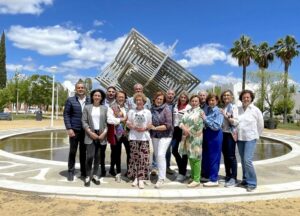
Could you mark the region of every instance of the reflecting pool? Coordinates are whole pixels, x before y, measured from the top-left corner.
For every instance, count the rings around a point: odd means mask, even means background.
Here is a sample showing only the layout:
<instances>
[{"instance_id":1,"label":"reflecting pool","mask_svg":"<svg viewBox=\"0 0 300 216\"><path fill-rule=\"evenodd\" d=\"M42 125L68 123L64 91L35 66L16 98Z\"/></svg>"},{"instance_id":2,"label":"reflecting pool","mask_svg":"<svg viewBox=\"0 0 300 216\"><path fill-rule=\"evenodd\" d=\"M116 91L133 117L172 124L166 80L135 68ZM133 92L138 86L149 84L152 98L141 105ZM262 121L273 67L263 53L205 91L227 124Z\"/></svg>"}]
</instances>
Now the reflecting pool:
<instances>
[{"instance_id":1,"label":"reflecting pool","mask_svg":"<svg viewBox=\"0 0 300 216\"><path fill-rule=\"evenodd\" d=\"M0 141L0 149L19 155L35 158L51 160L60 161L68 161L69 143L68 137L65 130L60 130L58 131L53 131L37 132L29 134L14 136ZM254 157L254 160L260 160L267 159L280 156L286 154L291 151L290 147L282 143L268 139L259 139ZM110 149L108 145L106 153L106 164L108 164L110 160ZM125 152L121 157L125 157ZM238 150L237 153L238 156Z\"/></svg>"}]
</instances>

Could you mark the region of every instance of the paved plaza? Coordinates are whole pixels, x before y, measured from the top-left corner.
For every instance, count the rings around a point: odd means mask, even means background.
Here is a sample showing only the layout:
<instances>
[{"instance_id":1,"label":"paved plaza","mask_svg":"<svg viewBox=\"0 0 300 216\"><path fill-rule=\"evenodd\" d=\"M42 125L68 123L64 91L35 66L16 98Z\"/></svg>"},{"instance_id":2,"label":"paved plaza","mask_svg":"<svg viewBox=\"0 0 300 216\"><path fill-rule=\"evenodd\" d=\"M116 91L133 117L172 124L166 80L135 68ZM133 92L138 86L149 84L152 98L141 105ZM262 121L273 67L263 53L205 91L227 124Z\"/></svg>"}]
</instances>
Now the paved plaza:
<instances>
[{"instance_id":1,"label":"paved plaza","mask_svg":"<svg viewBox=\"0 0 300 216\"><path fill-rule=\"evenodd\" d=\"M72 182L66 181L67 169L67 163L63 162L46 160L27 157L14 154L0 150L0 187L12 190L40 193L42 195L52 196L73 197L108 200L158 200L175 201L179 200L206 201L230 201L258 199L279 198L294 196L300 196L300 133L295 135L288 135L276 133L269 131L263 133L263 137L284 143L292 148L292 151L282 156L270 159L262 160L254 162L256 168L258 179L258 186L256 190L250 193L243 188L238 187L230 188L225 188L222 180L219 187L211 188L206 188L202 186L192 189L188 189L185 184L172 181L176 178L176 174L167 176L167 181L163 188L159 189L154 189L155 178L150 180L144 190L131 187L131 183L125 179L120 183L115 182L114 178L109 175L101 179L101 185L97 186L92 184L89 188L83 187L83 180L78 178L79 172L77 174L77 178ZM23 134L39 131L53 130L46 127L44 128L15 129L0 131L0 139L4 139L8 137ZM241 179L241 168L239 164L238 178ZM221 165L220 175L224 175L224 167ZM177 168L173 160L173 169ZM106 158L111 157L108 152ZM55 129L63 129L61 126Z\"/></svg>"}]
</instances>

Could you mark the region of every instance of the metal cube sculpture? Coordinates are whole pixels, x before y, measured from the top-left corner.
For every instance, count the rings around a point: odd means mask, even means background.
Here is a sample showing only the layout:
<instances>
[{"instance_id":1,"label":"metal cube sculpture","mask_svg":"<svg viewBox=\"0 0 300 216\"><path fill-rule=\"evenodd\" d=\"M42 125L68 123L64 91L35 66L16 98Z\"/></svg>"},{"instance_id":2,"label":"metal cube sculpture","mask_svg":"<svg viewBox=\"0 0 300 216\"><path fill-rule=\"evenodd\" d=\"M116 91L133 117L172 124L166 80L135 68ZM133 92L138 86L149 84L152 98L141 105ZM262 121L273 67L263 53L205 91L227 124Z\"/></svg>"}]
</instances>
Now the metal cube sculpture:
<instances>
[{"instance_id":1,"label":"metal cube sculpture","mask_svg":"<svg viewBox=\"0 0 300 216\"><path fill-rule=\"evenodd\" d=\"M137 83L144 85L144 93L151 98L153 93L160 90L165 92L169 89L174 89L178 96L180 92L185 91L191 92L200 82L197 78L163 52L146 38L134 29L133 28L119 51L113 62L104 69L100 75L96 78L103 87L115 86L119 90L124 90L130 96L134 94L133 86Z\"/></svg>"}]
</instances>

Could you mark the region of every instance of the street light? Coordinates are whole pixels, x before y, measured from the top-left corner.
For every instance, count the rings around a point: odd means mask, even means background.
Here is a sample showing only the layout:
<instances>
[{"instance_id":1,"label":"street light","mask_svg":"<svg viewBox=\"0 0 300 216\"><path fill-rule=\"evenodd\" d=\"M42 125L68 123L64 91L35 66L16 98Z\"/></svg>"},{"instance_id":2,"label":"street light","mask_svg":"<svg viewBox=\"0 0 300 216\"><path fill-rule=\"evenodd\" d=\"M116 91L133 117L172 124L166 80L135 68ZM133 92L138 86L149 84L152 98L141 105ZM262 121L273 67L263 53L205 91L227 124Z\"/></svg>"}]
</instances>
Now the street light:
<instances>
[{"instance_id":1,"label":"street light","mask_svg":"<svg viewBox=\"0 0 300 216\"><path fill-rule=\"evenodd\" d=\"M18 110L19 104L18 100L19 102L18 98L19 100L19 90L17 87L16 92L17 90L16 103L16 115L18 115Z\"/></svg>"},{"instance_id":2,"label":"street light","mask_svg":"<svg viewBox=\"0 0 300 216\"><path fill-rule=\"evenodd\" d=\"M55 88L54 90L55 86L55 77L54 73L56 72L57 68L56 66L53 66L50 68L53 73L53 77L52 88L52 98L51 113L51 120L50 127L53 127L54 111L54 92Z\"/></svg>"},{"instance_id":3,"label":"street light","mask_svg":"<svg viewBox=\"0 0 300 216\"><path fill-rule=\"evenodd\" d=\"M19 89L18 82L20 77L20 73L18 72L18 68L16 68L15 77L16 92L16 115L18 115L19 100Z\"/></svg>"},{"instance_id":4,"label":"street light","mask_svg":"<svg viewBox=\"0 0 300 216\"><path fill-rule=\"evenodd\" d=\"M58 85L56 85L56 120L58 120L58 108L59 110L58 101Z\"/></svg>"}]
</instances>

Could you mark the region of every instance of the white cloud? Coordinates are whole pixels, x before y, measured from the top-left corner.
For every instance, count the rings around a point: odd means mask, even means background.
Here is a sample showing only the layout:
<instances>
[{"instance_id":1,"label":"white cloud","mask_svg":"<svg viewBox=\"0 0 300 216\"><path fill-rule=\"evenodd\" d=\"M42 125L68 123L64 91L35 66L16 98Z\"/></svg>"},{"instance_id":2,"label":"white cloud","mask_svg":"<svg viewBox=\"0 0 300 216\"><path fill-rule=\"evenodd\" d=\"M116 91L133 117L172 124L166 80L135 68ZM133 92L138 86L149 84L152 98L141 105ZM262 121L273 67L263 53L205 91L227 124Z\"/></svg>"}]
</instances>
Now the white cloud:
<instances>
[{"instance_id":1,"label":"white cloud","mask_svg":"<svg viewBox=\"0 0 300 216\"><path fill-rule=\"evenodd\" d=\"M80 75L76 74L68 74L64 76L64 79L69 81L74 84L80 79L84 79L84 77Z\"/></svg>"},{"instance_id":2,"label":"white cloud","mask_svg":"<svg viewBox=\"0 0 300 216\"><path fill-rule=\"evenodd\" d=\"M98 20L94 20L93 25L96 26L100 26L104 25L104 21Z\"/></svg>"},{"instance_id":3,"label":"white cloud","mask_svg":"<svg viewBox=\"0 0 300 216\"><path fill-rule=\"evenodd\" d=\"M165 54L169 54L170 58L171 57L175 55L175 49L172 50L171 53L168 53L172 47L172 45L167 45L163 42L157 45L157 47L161 49L161 52L162 50Z\"/></svg>"},{"instance_id":4,"label":"white cloud","mask_svg":"<svg viewBox=\"0 0 300 216\"><path fill-rule=\"evenodd\" d=\"M73 60L66 61L61 63L62 66L64 67L76 69L87 69L99 66L99 63L88 61L84 61L80 59L71 59Z\"/></svg>"},{"instance_id":5,"label":"white cloud","mask_svg":"<svg viewBox=\"0 0 300 216\"><path fill-rule=\"evenodd\" d=\"M89 35L82 35L81 37L80 44L80 48L76 49L73 49L69 54L71 58L84 60L93 61L97 62L102 63L110 62L116 55L127 36L123 36L116 39L112 41L107 41L106 39L102 38L95 39L90 37Z\"/></svg>"},{"instance_id":6,"label":"white cloud","mask_svg":"<svg viewBox=\"0 0 300 216\"><path fill-rule=\"evenodd\" d=\"M7 64L6 67L7 71L11 72L15 72L17 71L19 72L24 71L28 71L33 72L37 70L37 68L32 64L28 64L24 65L20 64Z\"/></svg>"},{"instance_id":7,"label":"white cloud","mask_svg":"<svg viewBox=\"0 0 300 216\"><path fill-rule=\"evenodd\" d=\"M21 59L26 62L33 62L33 60L30 56L28 57Z\"/></svg>"},{"instance_id":8,"label":"white cloud","mask_svg":"<svg viewBox=\"0 0 300 216\"><path fill-rule=\"evenodd\" d=\"M236 67L240 66L238 65L238 61L235 57L234 59L230 54L226 56L226 61L225 62L230 65Z\"/></svg>"},{"instance_id":9,"label":"white cloud","mask_svg":"<svg viewBox=\"0 0 300 216\"><path fill-rule=\"evenodd\" d=\"M27 28L20 26L13 26L8 30L7 36L9 40L13 41L13 45L19 48L33 50L43 55L49 56L58 55L66 55L71 59L62 63L61 67L68 67L59 71L67 71L71 69L85 69L93 67L98 67L98 68L111 62L116 55L126 38L126 35L115 39L116 40L109 41L103 38L92 38L92 33L90 30L84 34L73 29L60 26L52 26L43 28L35 27Z\"/></svg>"},{"instance_id":10,"label":"white cloud","mask_svg":"<svg viewBox=\"0 0 300 216\"><path fill-rule=\"evenodd\" d=\"M61 84L65 87L64 88L69 90L69 92L73 92L75 89L75 81L73 84L70 80L66 80Z\"/></svg>"},{"instance_id":11,"label":"white cloud","mask_svg":"<svg viewBox=\"0 0 300 216\"><path fill-rule=\"evenodd\" d=\"M13 45L19 48L33 50L43 55L59 55L71 53L73 49L78 49L78 44L75 42L80 38L80 34L73 30L66 29L60 26L55 26L44 28L39 28L35 27L27 28L20 26L12 26L9 30L7 34L8 39L13 41Z\"/></svg>"},{"instance_id":12,"label":"white cloud","mask_svg":"<svg viewBox=\"0 0 300 216\"><path fill-rule=\"evenodd\" d=\"M222 45L214 43L209 43L211 44L206 44L202 46L198 46L185 51L184 51L183 55L184 53L185 58L178 61L178 63L185 67L189 68L194 67L201 65L211 65L215 63L215 61L225 61L227 57L225 52L221 50L222 46Z\"/></svg>"},{"instance_id":13,"label":"white cloud","mask_svg":"<svg viewBox=\"0 0 300 216\"><path fill-rule=\"evenodd\" d=\"M208 80L204 81L202 84L201 82L197 88L199 90L204 89L202 90L209 89L210 89L216 86L233 85L238 83L242 83L242 80L243 79L232 76L232 73L230 73L226 75L219 75L215 74L210 76Z\"/></svg>"},{"instance_id":14,"label":"white cloud","mask_svg":"<svg viewBox=\"0 0 300 216\"><path fill-rule=\"evenodd\" d=\"M54 0L0 0L0 14L34 14L38 15L42 13L44 9L44 7L48 5L52 5L53 1Z\"/></svg>"}]
</instances>

